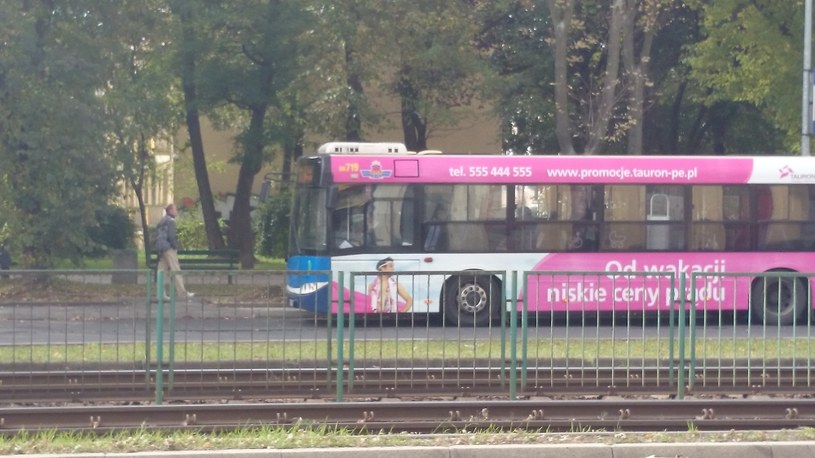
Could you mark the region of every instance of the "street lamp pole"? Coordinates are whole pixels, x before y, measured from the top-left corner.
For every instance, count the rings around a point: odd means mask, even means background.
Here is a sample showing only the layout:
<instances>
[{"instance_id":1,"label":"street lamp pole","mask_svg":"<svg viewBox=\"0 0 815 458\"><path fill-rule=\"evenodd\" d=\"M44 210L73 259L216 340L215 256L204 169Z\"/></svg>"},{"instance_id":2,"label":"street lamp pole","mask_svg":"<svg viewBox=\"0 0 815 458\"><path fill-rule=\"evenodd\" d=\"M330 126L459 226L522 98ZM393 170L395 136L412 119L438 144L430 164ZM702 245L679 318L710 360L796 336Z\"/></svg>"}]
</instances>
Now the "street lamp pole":
<instances>
[{"instance_id":1,"label":"street lamp pole","mask_svg":"<svg viewBox=\"0 0 815 458\"><path fill-rule=\"evenodd\" d=\"M812 108L811 104L813 83L812 78L811 58L812 24L812 0L805 0L805 19L803 65L802 121L801 152L803 156L810 156L810 136L812 128Z\"/></svg>"}]
</instances>

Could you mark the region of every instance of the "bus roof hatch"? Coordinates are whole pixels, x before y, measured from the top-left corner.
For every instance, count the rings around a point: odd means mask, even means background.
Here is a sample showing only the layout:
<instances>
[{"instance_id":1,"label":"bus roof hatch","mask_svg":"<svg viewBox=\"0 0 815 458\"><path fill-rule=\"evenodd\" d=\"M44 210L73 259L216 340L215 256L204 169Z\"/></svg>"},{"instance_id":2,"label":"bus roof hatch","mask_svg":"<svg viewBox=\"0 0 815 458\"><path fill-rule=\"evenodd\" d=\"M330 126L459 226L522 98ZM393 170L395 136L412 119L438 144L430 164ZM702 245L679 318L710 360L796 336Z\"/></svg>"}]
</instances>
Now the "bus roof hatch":
<instances>
[{"instance_id":1,"label":"bus roof hatch","mask_svg":"<svg viewBox=\"0 0 815 458\"><path fill-rule=\"evenodd\" d=\"M318 150L318 154L387 154L389 153L404 154L408 153L404 144L398 143L374 143L352 142L330 142L320 146Z\"/></svg>"}]
</instances>

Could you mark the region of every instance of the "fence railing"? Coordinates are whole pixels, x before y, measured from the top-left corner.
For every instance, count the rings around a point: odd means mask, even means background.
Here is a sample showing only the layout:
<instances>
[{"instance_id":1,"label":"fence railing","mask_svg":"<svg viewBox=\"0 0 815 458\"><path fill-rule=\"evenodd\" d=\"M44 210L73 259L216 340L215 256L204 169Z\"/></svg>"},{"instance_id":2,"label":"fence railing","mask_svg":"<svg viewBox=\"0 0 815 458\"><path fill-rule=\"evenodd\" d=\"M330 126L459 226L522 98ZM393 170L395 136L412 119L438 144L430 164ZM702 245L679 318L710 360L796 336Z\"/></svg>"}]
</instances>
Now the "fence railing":
<instances>
[{"instance_id":1,"label":"fence railing","mask_svg":"<svg viewBox=\"0 0 815 458\"><path fill-rule=\"evenodd\" d=\"M681 397L703 393L769 393L811 390L813 384L812 273L645 272L398 272L401 284L428 285L454 278L485 276L483 297L501 302L487 322L449 314L462 312L443 305L439 314L428 313L430 302L450 298L447 291L434 298L414 294L411 312L361 313L357 296L337 292L370 284L376 272L324 273L336 286L328 295L345 313L335 315L309 312L287 306L284 271L183 271L185 287L196 294L191 299L176 293L175 273L155 280L150 271L5 271L0 277L0 403L67 399L147 397L154 402L219 398L273 399L314 397L340 400L376 397L424 398L493 395L514 399L523 397L645 393ZM447 283L454 291L467 290Z\"/></svg>"}]
</instances>

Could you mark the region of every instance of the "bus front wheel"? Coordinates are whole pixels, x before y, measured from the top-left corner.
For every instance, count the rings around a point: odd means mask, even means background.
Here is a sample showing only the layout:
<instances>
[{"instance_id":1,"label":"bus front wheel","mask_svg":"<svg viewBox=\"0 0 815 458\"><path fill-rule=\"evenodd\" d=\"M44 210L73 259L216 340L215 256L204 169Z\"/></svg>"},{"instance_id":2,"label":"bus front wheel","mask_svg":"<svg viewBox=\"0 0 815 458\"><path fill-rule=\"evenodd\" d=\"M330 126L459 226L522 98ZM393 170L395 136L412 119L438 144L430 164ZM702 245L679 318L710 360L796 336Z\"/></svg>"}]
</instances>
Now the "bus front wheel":
<instances>
[{"instance_id":1,"label":"bus front wheel","mask_svg":"<svg viewBox=\"0 0 815 458\"><path fill-rule=\"evenodd\" d=\"M758 278L753 285L752 292L751 307L758 321L768 325L790 325L799 322L806 308L808 302L807 297L809 293L803 278L791 277L769 277Z\"/></svg>"},{"instance_id":2,"label":"bus front wheel","mask_svg":"<svg viewBox=\"0 0 815 458\"><path fill-rule=\"evenodd\" d=\"M471 276L460 276L449 279L445 285L444 298L444 311L446 320L451 324L459 327L480 326L485 326L489 325L493 317L499 313L501 301L501 288L499 283L486 274L475 274Z\"/></svg>"}]
</instances>

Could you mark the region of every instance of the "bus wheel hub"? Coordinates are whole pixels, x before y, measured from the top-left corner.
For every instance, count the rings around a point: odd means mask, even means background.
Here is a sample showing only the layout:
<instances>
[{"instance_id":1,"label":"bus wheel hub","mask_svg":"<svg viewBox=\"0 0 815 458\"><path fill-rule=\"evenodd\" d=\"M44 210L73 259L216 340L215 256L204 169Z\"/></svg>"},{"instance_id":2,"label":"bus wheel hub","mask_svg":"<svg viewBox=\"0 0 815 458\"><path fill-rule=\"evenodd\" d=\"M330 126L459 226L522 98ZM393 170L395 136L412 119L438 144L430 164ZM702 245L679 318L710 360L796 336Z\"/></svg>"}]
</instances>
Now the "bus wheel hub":
<instances>
[{"instance_id":1,"label":"bus wheel hub","mask_svg":"<svg viewBox=\"0 0 815 458\"><path fill-rule=\"evenodd\" d=\"M487 301L486 291L477 285L468 285L460 290L459 297L459 305L461 310L470 313L475 313L485 308Z\"/></svg>"}]
</instances>

